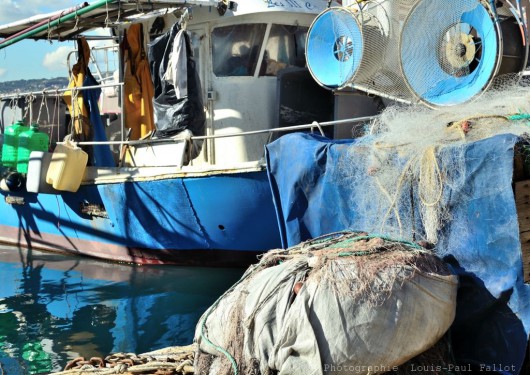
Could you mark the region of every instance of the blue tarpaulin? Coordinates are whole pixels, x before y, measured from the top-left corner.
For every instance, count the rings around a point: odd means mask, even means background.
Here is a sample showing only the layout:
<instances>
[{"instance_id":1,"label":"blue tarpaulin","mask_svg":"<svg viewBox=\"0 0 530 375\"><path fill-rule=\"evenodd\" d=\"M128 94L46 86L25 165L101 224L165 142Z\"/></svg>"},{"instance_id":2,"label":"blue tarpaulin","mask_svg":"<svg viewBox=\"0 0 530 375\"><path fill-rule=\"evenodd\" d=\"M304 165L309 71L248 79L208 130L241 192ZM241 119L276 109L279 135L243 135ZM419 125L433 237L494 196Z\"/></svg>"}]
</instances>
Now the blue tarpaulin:
<instances>
[{"instance_id":1,"label":"blue tarpaulin","mask_svg":"<svg viewBox=\"0 0 530 375\"><path fill-rule=\"evenodd\" d=\"M475 369L510 374L519 374L524 360L530 328L530 286L524 283L518 220L512 184L514 149L519 137L507 134L473 142L447 145L438 151L437 157L447 180L461 182L444 185L440 203L449 214L443 221L438 233L436 252L452 265L460 280L456 318L451 329L451 335L455 357L460 363L472 365ZM420 202L417 179L411 178L400 186L401 192L396 195L395 204L400 216L414 218L399 223L400 232L396 234L396 217L386 217L379 203L388 200L388 192L379 188L371 170L370 158L362 157L375 146L370 138L334 141L315 135L298 133L286 135L268 145L266 150L270 181L280 226L283 246L290 247L310 238L346 229L380 233L418 241L425 232L419 212ZM390 159L398 169L405 163L397 150ZM420 331L429 327L417 327Z\"/></svg>"}]
</instances>

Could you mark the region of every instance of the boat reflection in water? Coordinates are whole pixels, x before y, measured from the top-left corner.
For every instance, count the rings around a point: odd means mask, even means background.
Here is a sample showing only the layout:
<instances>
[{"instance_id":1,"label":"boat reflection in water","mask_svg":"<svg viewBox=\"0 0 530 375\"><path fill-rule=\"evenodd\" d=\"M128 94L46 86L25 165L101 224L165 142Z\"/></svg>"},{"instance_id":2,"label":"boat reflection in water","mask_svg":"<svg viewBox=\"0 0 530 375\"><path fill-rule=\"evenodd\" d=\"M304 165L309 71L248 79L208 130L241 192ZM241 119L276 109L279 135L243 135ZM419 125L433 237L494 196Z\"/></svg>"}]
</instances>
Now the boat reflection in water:
<instances>
[{"instance_id":1,"label":"boat reflection in water","mask_svg":"<svg viewBox=\"0 0 530 375\"><path fill-rule=\"evenodd\" d=\"M23 250L0 246L0 369L7 374L32 374L61 370L68 360L78 357L105 356L112 352L128 352L141 353L173 345L186 345L192 342L195 326L202 313L243 274L243 269L216 269L155 266L136 266L106 263L89 259Z\"/></svg>"}]
</instances>

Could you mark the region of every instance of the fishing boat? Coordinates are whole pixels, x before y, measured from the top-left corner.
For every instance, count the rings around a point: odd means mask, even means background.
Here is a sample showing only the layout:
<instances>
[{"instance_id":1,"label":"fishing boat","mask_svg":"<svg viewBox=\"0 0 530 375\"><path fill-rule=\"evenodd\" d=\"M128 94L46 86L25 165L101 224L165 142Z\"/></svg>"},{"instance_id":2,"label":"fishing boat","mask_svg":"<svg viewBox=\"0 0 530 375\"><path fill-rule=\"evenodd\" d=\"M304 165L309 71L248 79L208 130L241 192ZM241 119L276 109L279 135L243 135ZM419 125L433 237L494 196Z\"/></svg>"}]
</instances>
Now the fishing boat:
<instances>
[{"instance_id":1,"label":"fishing boat","mask_svg":"<svg viewBox=\"0 0 530 375\"><path fill-rule=\"evenodd\" d=\"M0 207L0 241L11 245L84 255L116 261L143 264L175 264L226 265L254 261L256 254L282 246L264 159L264 146L282 131L305 128L322 129L316 121L333 120L333 95L313 81L305 65L305 39L312 20L330 4L324 0L242 1L187 0L183 1L123 1L101 0L96 2L0 26L0 50L27 38L48 41L76 41L78 46L68 63L71 82L68 88L5 95L1 97L1 127L6 147L8 129L20 119L27 125L35 121L49 137L49 149L31 152L26 173L4 163ZM96 70L86 73L96 48L83 50L91 40L109 39L113 45L107 49L119 54L116 72ZM168 70L174 77L140 77L139 70L167 68L170 52L175 56ZM54 177L49 177L56 158L63 159ZM140 84L142 79L152 80L154 93ZM108 30L109 37L90 32L97 28ZM80 83L79 71L95 79ZM176 59L184 49L188 53L183 61ZM88 131L83 116L91 116ZM147 112L153 111L154 121L150 124ZM185 74L174 73L183 68L188 70ZM95 102L88 104L89 96L95 96Z\"/></svg>"}]
</instances>

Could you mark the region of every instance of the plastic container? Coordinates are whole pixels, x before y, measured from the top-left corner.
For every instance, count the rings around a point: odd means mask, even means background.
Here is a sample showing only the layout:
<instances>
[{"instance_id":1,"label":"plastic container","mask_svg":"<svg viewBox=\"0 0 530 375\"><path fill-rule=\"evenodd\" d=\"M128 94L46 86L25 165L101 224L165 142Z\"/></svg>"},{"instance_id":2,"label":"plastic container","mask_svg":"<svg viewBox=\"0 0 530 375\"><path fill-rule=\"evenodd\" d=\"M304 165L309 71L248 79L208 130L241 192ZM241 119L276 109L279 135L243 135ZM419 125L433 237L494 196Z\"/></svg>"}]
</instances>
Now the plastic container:
<instances>
[{"instance_id":1,"label":"plastic container","mask_svg":"<svg viewBox=\"0 0 530 375\"><path fill-rule=\"evenodd\" d=\"M78 190L83 178L88 159L88 154L71 142L68 141L63 144L57 144L52 156L46 177L46 182L52 185L54 189L58 190L74 192Z\"/></svg>"},{"instance_id":2,"label":"plastic container","mask_svg":"<svg viewBox=\"0 0 530 375\"><path fill-rule=\"evenodd\" d=\"M14 124L6 128L4 132L4 135L1 160L3 165L6 167L11 167L15 168L17 164L18 149L19 135L30 128L23 123L24 122L19 121Z\"/></svg>"},{"instance_id":3,"label":"plastic container","mask_svg":"<svg viewBox=\"0 0 530 375\"><path fill-rule=\"evenodd\" d=\"M47 133L40 132L38 124L31 124L29 129L20 133L18 140L17 171L21 173L28 173L28 167L31 151L48 151L49 145L49 137Z\"/></svg>"},{"instance_id":4,"label":"plastic container","mask_svg":"<svg viewBox=\"0 0 530 375\"><path fill-rule=\"evenodd\" d=\"M32 151L30 155L26 179L26 191L34 193L54 193L55 191L50 184L46 183L46 177L52 157L52 153L40 151Z\"/></svg>"}]
</instances>

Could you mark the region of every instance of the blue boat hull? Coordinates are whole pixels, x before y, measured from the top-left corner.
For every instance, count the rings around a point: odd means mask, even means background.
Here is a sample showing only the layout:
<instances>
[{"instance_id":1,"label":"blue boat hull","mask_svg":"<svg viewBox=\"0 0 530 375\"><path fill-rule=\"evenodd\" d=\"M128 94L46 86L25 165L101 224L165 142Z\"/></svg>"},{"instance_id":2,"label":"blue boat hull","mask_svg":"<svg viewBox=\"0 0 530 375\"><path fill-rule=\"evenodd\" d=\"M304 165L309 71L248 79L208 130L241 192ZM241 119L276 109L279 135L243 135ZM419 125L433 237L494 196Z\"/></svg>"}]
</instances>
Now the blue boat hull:
<instances>
[{"instance_id":1,"label":"blue boat hull","mask_svg":"<svg viewBox=\"0 0 530 375\"><path fill-rule=\"evenodd\" d=\"M266 171L254 171L241 173L212 175L201 177L186 177L88 185L82 185L76 193L63 192L55 194L11 193L3 192L4 198L0 204L0 241L19 246L84 255L117 261L144 264L171 263L175 264L226 265L253 262L256 254L281 246L280 236Z\"/></svg>"}]
</instances>

